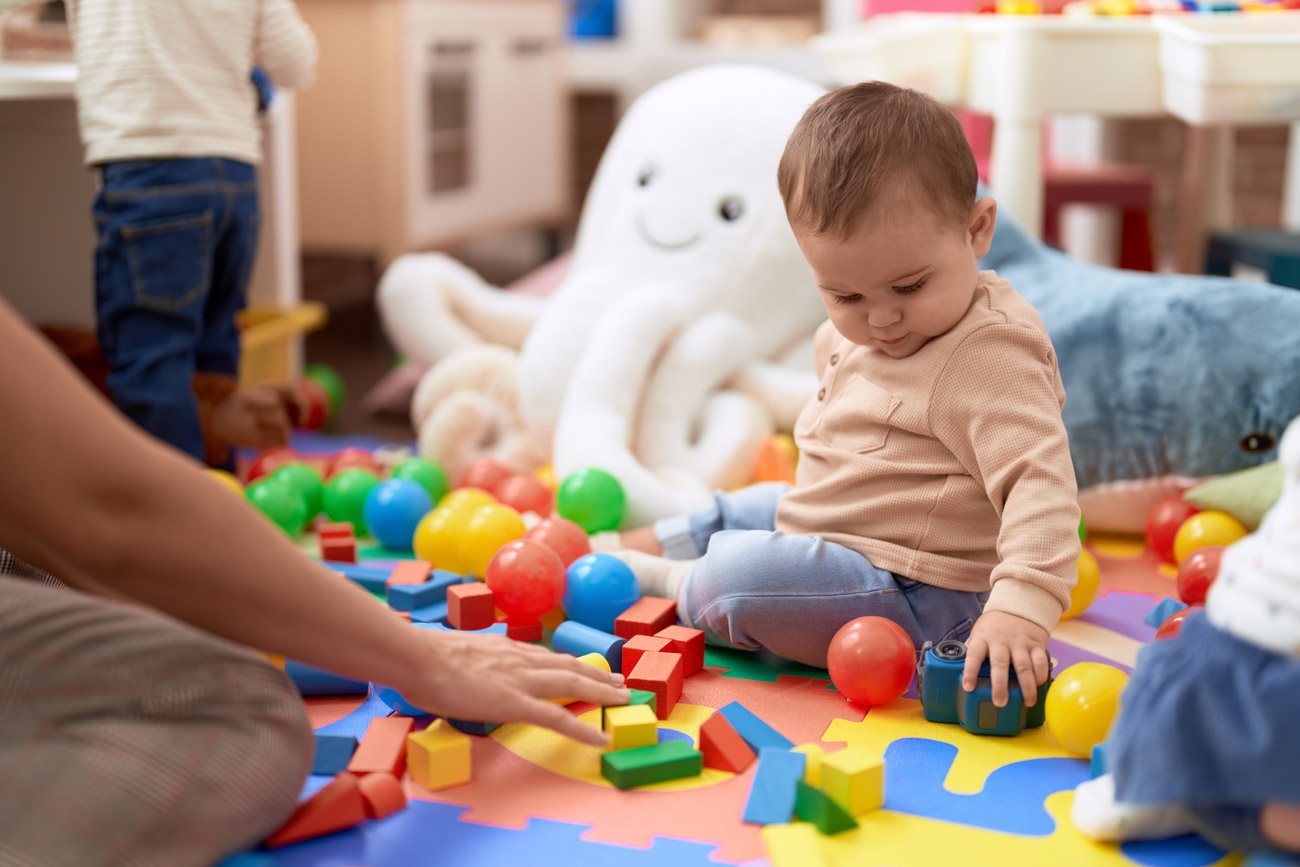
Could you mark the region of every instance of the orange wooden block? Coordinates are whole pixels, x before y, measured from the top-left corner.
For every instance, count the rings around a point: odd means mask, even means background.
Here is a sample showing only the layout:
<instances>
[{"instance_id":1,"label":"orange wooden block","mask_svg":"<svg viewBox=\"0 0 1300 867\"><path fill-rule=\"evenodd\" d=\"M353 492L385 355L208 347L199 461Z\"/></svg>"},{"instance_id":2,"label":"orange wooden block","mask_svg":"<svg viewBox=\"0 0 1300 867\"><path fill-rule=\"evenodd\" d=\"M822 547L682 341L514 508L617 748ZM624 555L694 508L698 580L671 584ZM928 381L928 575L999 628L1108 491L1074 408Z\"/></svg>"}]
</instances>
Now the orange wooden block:
<instances>
[{"instance_id":1,"label":"orange wooden block","mask_svg":"<svg viewBox=\"0 0 1300 867\"><path fill-rule=\"evenodd\" d=\"M476 630L488 628L495 622L494 594L486 585L476 582L468 584L453 585L447 589L448 620L453 628L461 630Z\"/></svg>"},{"instance_id":2,"label":"orange wooden block","mask_svg":"<svg viewBox=\"0 0 1300 867\"><path fill-rule=\"evenodd\" d=\"M352 524L348 522L337 522L335 523L321 523L317 531L318 536L321 540L337 538L348 539L355 539L355 532Z\"/></svg>"},{"instance_id":3,"label":"orange wooden block","mask_svg":"<svg viewBox=\"0 0 1300 867\"><path fill-rule=\"evenodd\" d=\"M267 847L277 847L327 834L357 825L367 818L365 801L360 788L360 780L347 772L337 775L333 781L300 805L284 824L264 841Z\"/></svg>"},{"instance_id":4,"label":"orange wooden block","mask_svg":"<svg viewBox=\"0 0 1300 867\"><path fill-rule=\"evenodd\" d=\"M387 586L400 585L417 585L425 583L429 578L433 568L431 563L421 560L405 560L398 563L391 573L386 583Z\"/></svg>"},{"instance_id":5,"label":"orange wooden block","mask_svg":"<svg viewBox=\"0 0 1300 867\"><path fill-rule=\"evenodd\" d=\"M631 673L625 676L626 686L630 689L640 689L654 692L656 696L656 715L661 720L667 719L681 695L683 678L683 660L681 654L668 652L646 651L640 658Z\"/></svg>"},{"instance_id":6,"label":"orange wooden block","mask_svg":"<svg viewBox=\"0 0 1300 867\"><path fill-rule=\"evenodd\" d=\"M654 637L670 640L671 644L669 651L679 653L683 656L684 676L688 677L703 668L705 647L705 636L702 631L679 625L675 625L659 631Z\"/></svg>"},{"instance_id":7,"label":"orange wooden block","mask_svg":"<svg viewBox=\"0 0 1300 867\"><path fill-rule=\"evenodd\" d=\"M347 768L350 773L360 776L371 773L385 773L399 778L405 770L405 751L406 737L413 730L414 722L410 717L392 716L375 718L370 723Z\"/></svg>"},{"instance_id":8,"label":"orange wooden block","mask_svg":"<svg viewBox=\"0 0 1300 867\"><path fill-rule=\"evenodd\" d=\"M653 635L677 622L676 604L674 600L652 597L642 597L639 601L617 617L615 623L615 633L618 637L629 639L638 634Z\"/></svg>"},{"instance_id":9,"label":"orange wooden block","mask_svg":"<svg viewBox=\"0 0 1300 867\"><path fill-rule=\"evenodd\" d=\"M673 652L672 643L669 639L642 634L636 635L626 641L621 650L621 671L628 674L632 671L643 654L648 651Z\"/></svg>"},{"instance_id":10,"label":"orange wooden block","mask_svg":"<svg viewBox=\"0 0 1300 867\"><path fill-rule=\"evenodd\" d=\"M355 539L349 538L335 537L333 538L321 538L319 548L320 558L325 561L333 562L352 563L357 563L357 552Z\"/></svg>"},{"instance_id":11,"label":"orange wooden block","mask_svg":"<svg viewBox=\"0 0 1300 867\"><path fill-rule=\"evenodd\" d=\"M366 814L369 818L380 819L406 807L407 801L402 785L398 778L385 773L371 773L359 779L359 788L364 801Z\"/></svg>"},{"instance_id":12,"label":"orange wooden block","mask_svg":"<svg viewBox=\"0 0 1300 867\"><path fill-rule=\"evenodd\" d=\"M760 447L756 459L753 479L757 482L783 482L794 485L795 481L795 466L788 455L780 446L774 438L767 438Z\"/></svg>"},{"instance_id":13,"label":"orange wooden block","mask_svg":"<svg viewBox=\"0 0 1300 867\"><path fill-rule=\"evenodd\" d=\"M741 774L756 759L755 753L721 712L715 712L699 729L698 747L703 756L703 763L705 767Z\"/></svg>"}]
</instances>

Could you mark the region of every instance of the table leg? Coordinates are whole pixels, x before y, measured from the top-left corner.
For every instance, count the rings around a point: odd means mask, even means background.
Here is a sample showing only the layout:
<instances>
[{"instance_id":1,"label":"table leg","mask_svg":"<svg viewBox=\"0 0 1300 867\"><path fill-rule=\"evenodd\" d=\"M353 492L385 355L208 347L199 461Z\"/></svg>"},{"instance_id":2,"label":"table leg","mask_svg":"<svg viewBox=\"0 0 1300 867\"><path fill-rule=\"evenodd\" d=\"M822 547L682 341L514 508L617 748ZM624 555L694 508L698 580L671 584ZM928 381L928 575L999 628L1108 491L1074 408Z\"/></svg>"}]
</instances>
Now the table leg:
<instances>
[{"instance_id":1,"label":"table leg","mask_svg":"<svg viewBox=\"0 0 1300 867\"><path fill-rule=\"evenodd\" d=\"M1005 118L997 115L996 119L990 171L990 183L1002 214L1008 214L1021 223L1026 232L1037 238L1042 236L1043 212L1042 119Z\"/></svg>"},{"instance_id":2,"label":"table leg","mask_svg":"<svg viewBox=\"0 0 1300 867\"><path fill-rule=\"evenodd\" d=\"M1232 152L1234 127L1189 126L1182 162L1176 226L1176 242L1174 270L1180 273L1203 274L1207 239L1210 229L1231 225Z\"/></svg>"}]
</instances>

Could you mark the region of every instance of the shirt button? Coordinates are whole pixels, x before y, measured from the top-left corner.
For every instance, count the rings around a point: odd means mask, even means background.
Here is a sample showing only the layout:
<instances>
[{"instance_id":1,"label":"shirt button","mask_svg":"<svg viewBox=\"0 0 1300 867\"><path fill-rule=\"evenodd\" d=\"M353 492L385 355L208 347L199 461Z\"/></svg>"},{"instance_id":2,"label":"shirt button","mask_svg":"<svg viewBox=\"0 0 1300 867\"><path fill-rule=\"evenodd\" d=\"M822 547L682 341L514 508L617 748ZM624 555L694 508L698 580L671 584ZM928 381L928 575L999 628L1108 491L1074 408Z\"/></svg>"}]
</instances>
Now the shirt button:
<instances>
[{"instance_id":1,"label":"shirt button","mask_svg":"<svg viewBox=\"0 0 1300 867\"><path fill-rule=\"evenodd\" d=\"M838 353L830 355L829 364L832 366L836 365L840 357Z\"/></svg>"},{"instance_id":2,"label":"shirt button","mask_svg":"<svg viewBox=\"0 0 1300 867\"><path fill-rule=\"evenodd\" d=\"M826 390L823 386L819 391L816 398L820 401L824 400L826 394Z\"/></svg>"}]
</instances>

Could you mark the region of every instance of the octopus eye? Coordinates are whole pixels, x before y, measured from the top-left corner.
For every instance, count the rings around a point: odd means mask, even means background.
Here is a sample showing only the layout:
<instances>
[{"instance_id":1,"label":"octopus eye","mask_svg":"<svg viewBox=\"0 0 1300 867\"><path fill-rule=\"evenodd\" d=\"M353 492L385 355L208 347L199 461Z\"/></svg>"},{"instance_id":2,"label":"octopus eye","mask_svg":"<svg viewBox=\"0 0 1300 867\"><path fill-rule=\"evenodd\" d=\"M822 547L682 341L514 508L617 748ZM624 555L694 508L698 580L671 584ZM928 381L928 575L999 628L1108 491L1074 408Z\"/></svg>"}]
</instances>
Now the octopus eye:
<instances>
[{"instance_id":1,"label":"octopus eye","mask_svg":"<svg viewBox=\"0 0 1300 867\"><path fill-rule=\"evenodd\" d=\"M721 201L719 205L719 213L722 218L729 222L735 221L743 215L744 209L744 203L740 198L733 196L728 196Z\"/></svg>"},{"instance_id":2,"label":"octopus eye","mask_svg":"<svg viewBox=\"0 0 1300 867\"><path fill-rule=\"evenodd\" d=\"M1242 450L1251 453L1259 453L1269 451L1275 446L1276 442L1273 436L1266 432L1256 432L1247 435L1240 440L1239 445Z\"/></svg>"},{"instance_id":3,"label":"octopus eye","mask_svg":"<svg viewBox=\"0 0 1300 867\"><path fill-rule=\"evenodd\" d=\"M649 185L655 178L656 172L653 166L647 166L638 173L637 180L638 186L645 187Z\"/></svg>"}]
</instances>

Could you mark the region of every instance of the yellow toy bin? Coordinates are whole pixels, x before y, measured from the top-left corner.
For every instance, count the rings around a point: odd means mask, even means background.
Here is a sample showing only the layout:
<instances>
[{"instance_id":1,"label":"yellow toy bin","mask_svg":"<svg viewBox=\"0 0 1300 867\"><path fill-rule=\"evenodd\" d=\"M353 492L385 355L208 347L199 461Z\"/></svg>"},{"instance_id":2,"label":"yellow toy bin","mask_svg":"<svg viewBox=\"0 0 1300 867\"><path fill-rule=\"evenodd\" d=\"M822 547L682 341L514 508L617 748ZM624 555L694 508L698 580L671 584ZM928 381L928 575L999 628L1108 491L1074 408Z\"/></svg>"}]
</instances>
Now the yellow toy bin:
<instances>
[{"instance_id":1,"label":"yellow toy bin","mask_svg":"<svg viewBox=\"0 0 1300 867\"><path fill-rule=\"evenodd\" d=\"M271 381L287 381L299 373L296 366L302 339L305 335L322 327L327 319L327 309L321 302L305 302L288 309L266 308L247 308L238 314L237 323L240 330L241 354L239 373L240 386L245 387Z\"/></svg>"}]
</instances>

